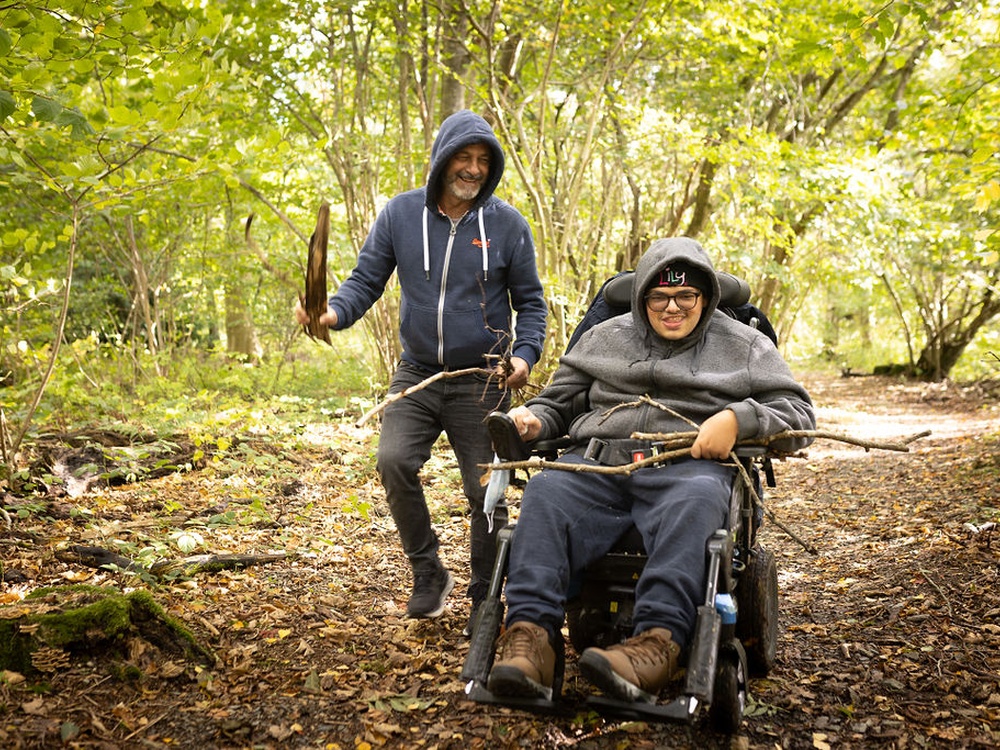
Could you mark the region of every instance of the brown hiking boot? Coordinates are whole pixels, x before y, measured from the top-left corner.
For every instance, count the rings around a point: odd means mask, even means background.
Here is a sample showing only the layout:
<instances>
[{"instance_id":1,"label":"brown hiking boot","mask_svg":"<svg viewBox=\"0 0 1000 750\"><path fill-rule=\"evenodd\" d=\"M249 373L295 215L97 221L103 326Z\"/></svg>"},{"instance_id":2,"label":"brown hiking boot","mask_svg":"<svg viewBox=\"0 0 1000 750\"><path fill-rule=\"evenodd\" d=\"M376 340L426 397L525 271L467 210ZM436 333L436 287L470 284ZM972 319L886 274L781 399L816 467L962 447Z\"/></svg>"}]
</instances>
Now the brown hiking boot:
<instances>
[{"instance_id":1,"label":"brown hiking boot","mask_svg":"<svg viewBox=\"0 0 1000 750\"><path fill-rule=\"evenodd\" d=\"M605 650L592 647L585 650L579 662L580 670L588 680L610 696L625 701L655 703L659 692L677 672L680 647L672 641L671 632L664 628L653 628Z\"/></svg>"},{"instance_id":2,"label":"brown hiking boot","mask_svg":"<svg viewBox=\"0 0 1000 750\"><path fill-rule=\"evenodd\" d=\"M497 659L489 674L487 685L488 690L496 695L512 697L552 699L556 653L549 640L548 632L541 626L522 620L510 626L498 641Z\"/></svg>"}]
</instances>

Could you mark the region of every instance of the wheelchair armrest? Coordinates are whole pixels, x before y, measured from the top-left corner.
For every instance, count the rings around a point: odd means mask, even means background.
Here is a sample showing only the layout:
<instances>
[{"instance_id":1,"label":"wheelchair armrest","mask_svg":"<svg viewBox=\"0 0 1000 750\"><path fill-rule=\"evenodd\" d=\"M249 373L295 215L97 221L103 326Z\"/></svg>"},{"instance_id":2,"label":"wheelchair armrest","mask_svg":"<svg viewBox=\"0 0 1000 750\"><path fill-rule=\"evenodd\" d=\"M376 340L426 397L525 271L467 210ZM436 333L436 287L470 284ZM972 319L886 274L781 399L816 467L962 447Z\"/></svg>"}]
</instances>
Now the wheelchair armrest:
<instances>
[{"instance_id":1,"label":"wheelchair armrest","mask_svg":"<svg viewBox=\"0 0 1000 750\"><path fill-rule=\"evenodd\" d=\"M571 438L567 435L556 438L540 440L527 444L533 453L547 459L554 459L566 449L573 445Z\"/></svg>"},{"instance_id":2,"label":"wheelchair armrest","mask_svg":"<svg viewBox=\"0 0 1000 750\"><path fill-rule=\"evenodd\" d=\"M503 460L514 461L524 461L534 454L546 458L555 458L565 449L571 446L572 442L569 436L526 442L521 438L513 421L508 414L501 412L493 412L486 418L486 424L496 455Z\"/></svg>"},{"instance_id":3,"label":"wheelchair armrest","mask_svg":"<svg viewBox=\"0 0 1000 750\"><path fill-rule=\"evenodd\" d=\"M486 419L486 425L495 452L498 457L505 460L522 461L530 457L532 449L521 438L514 422L509 415L503 412L491 412Z\"/></svg>"}]
</instances>

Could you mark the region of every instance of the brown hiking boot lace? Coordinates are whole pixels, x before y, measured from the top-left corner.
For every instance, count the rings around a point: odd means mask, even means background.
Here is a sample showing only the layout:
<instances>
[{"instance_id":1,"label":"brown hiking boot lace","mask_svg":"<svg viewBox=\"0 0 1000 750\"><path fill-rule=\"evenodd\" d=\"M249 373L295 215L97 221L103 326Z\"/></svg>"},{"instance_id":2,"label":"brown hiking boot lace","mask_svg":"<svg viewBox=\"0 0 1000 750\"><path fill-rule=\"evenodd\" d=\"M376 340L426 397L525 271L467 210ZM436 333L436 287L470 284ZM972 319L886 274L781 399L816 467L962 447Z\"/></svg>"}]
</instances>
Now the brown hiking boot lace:
<instances>
[{"instance_id":1,"label":"brown hiking boot lace","mask_svg":"<svg viewBox=\"0 0 1000 750\"><path fill-rule=\"evenodd\" d=\"M673 657L673 650L676 646L672 641L659 634L647 631L622 644L611 646L609 650L622 650L633 664L656 665L671 661Z\"/></svg>"},{"instance_id":2,"label":"brown hiking boot lace","mask_svg":"<svg viewBox=\"0 0 1000 750\"><path fill-rule=\"evenodd\" d=\"M533 630L526 626L516 622L511 628L506 631L501 640L500 653L503 661L520 657L528 659L532 664L541 664L543 660L540 646L541 641Z\"/></svg>"}]
</instances>

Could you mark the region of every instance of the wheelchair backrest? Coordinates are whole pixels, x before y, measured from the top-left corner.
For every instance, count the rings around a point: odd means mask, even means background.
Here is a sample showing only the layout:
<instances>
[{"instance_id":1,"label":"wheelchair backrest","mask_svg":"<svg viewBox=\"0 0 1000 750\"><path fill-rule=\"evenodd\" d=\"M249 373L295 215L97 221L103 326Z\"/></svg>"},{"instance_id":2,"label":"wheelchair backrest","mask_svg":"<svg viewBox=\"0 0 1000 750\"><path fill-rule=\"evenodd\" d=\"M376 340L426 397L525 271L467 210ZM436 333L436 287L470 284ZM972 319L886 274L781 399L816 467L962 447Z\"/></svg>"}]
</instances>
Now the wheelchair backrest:
<instances>
[{"instance_id":1,"label":"wheelchair backrest","mask_svg":"<svg viewBox=\"0 0 1000 750\"><path fill-rule=\"evenodd\" d=\"M569 352L584 332L596 324L615 316L627 313L631 308L632 283L634 275L634 271L625 271L615 275L604 283L572 335L566 349ZM777 345L777 334L763 312L749 302L750 294L750 287L744 280L725 272L715 272L722 292L718 309L737 320L757 328L766 335Z\"/></svg>"}]
</instances>

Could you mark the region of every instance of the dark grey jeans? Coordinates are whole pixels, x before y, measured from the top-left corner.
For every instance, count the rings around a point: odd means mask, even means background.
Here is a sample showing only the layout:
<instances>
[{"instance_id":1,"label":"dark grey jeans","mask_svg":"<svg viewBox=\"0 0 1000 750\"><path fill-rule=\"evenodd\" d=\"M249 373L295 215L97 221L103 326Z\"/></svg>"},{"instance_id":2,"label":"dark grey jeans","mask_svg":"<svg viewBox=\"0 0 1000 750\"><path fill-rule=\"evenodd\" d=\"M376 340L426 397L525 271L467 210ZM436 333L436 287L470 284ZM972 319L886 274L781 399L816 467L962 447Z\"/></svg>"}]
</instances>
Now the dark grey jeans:
<instances>
[{"instance_id":1,"label":"dark grey jeans","mask_svg":"<svg viewBox=\"0 0 1000 750\"><path fill-rule=\"evenodd\" d=\"M431 454L431 449L442 432L446 434L457 459L470 512L470 584L467 594L475 599L483 597L488 586L496 556L496 533L507 524L507 508L503 504L496 509L492 534L482 510L486 489L480 480L484 470L476 465L492 462L493 452L484 419L493 410L507 411L510 399L508 393L499 389L483 375L474 374L453 378L444 378L391 404L384 410L377 459L377 466L400 537L403 549L415 573L433 570L440 564L438 556L439 540L433 528L419 473ZM395 393L421 382L434 374L402 361L393 377L389 393Z\"/></svg>"},{"instance_id":2,"label":"dark grey jeans","mask_svg":"<svg viewBox=\"0 0 1000 750\"><path fill-rule=\"evenodd\" d=\"M508 607L507 625L525 619L555 632L561 628L568 588L587 566L601 558L634 522L641 534L649 557L636 586L635 634L656 626L671 630L675 643L684 648L694 625L697 606L703 603L707 565L706 543L715 530L726 526L732 484L737 470L713 461L688 459L658 468L644 468L627 476L545 470L533 476L526 486L513 539L508 577L505 590ZM580 455L564 455L560 462L587 463Z\"/></svg>"}]
</instances>

